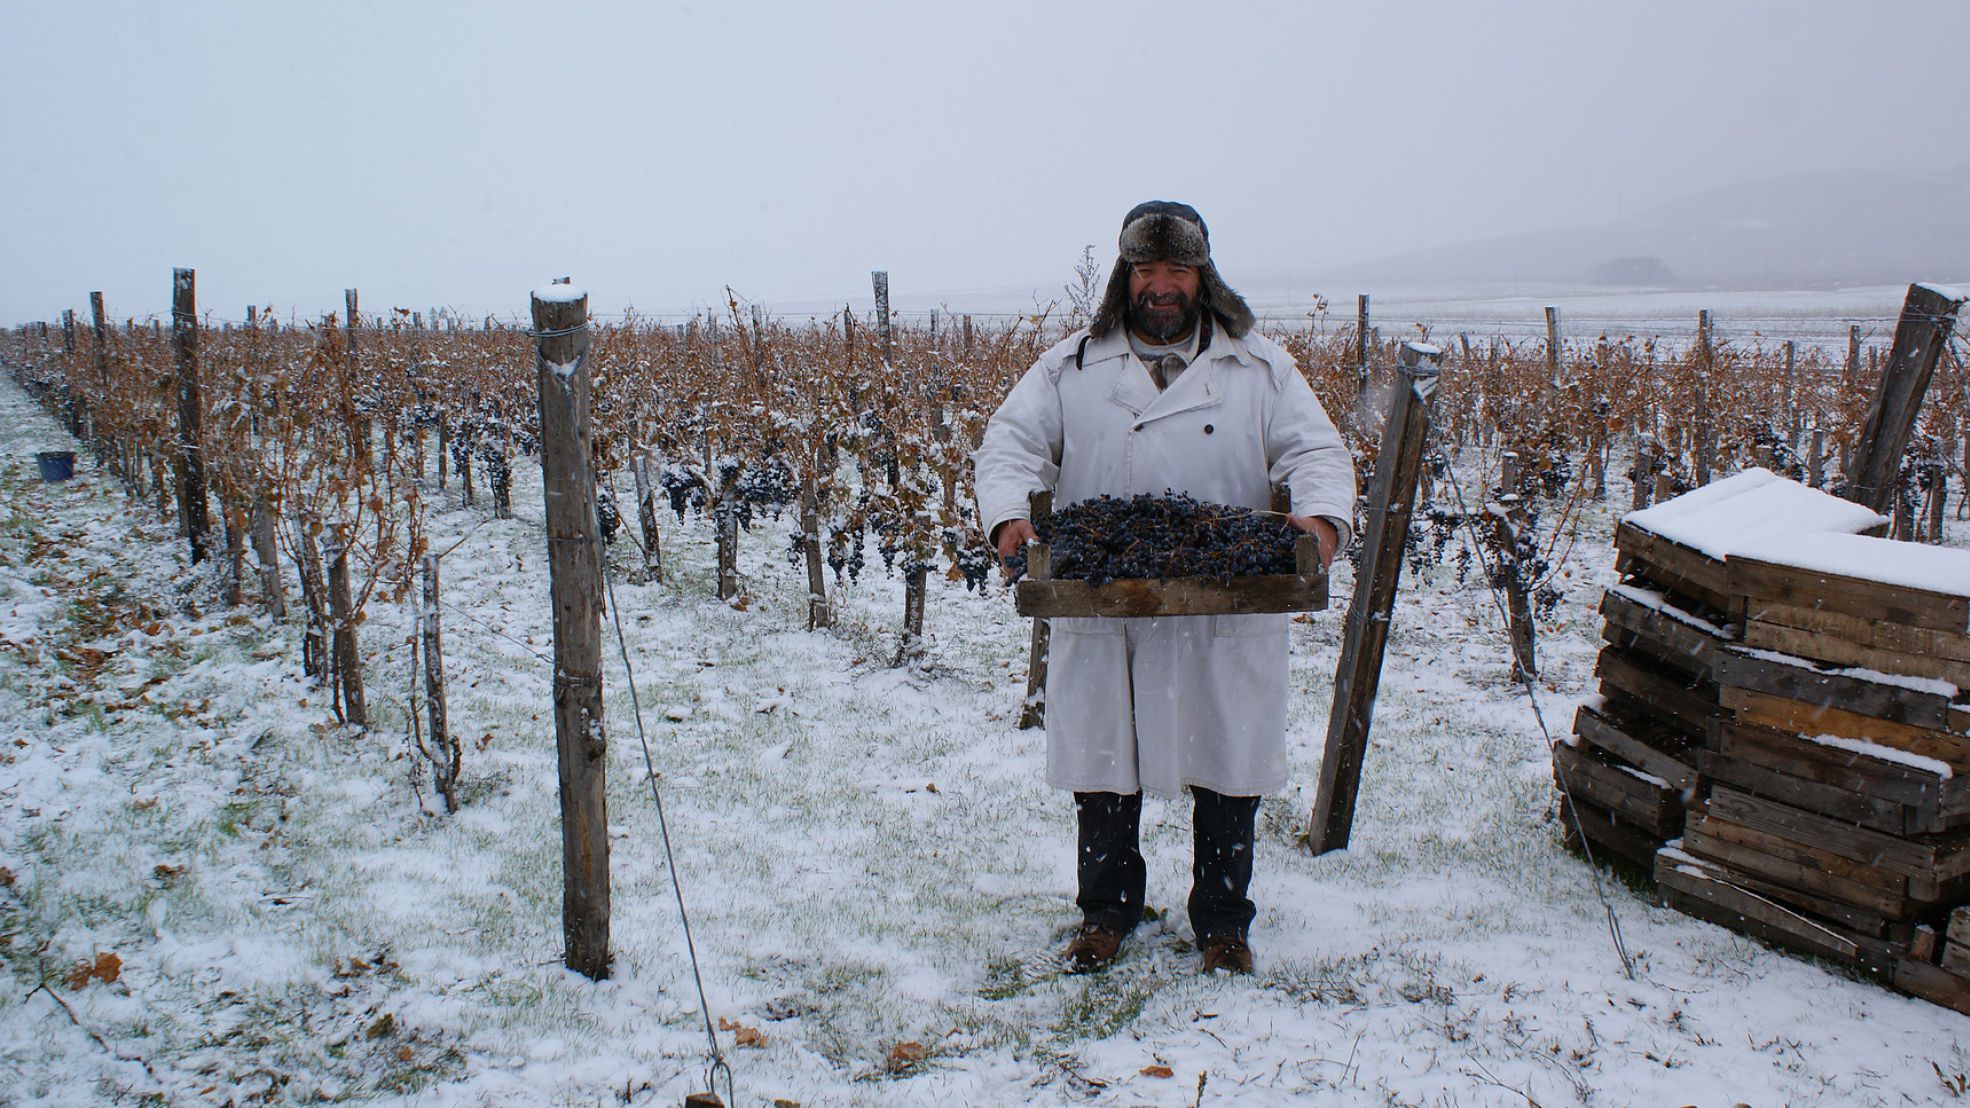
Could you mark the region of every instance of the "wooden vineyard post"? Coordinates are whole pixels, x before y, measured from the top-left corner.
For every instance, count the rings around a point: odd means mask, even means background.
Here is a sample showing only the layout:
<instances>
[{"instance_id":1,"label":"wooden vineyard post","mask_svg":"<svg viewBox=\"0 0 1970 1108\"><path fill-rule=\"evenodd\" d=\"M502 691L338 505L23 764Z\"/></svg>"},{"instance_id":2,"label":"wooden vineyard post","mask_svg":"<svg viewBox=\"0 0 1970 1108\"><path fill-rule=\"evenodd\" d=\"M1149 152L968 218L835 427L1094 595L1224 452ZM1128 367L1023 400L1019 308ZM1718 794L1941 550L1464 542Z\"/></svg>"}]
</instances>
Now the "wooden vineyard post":
<instances>
[{"instance_id":1,"label":"wooden vineyard post","mask_svg":"<svg viewBox=\"0 0 1970 1108\"><path fill-rule=\"evenodd\" d=\"M1711 478L1711 456L1714 445L1714 437L1710 407L1712 377L1714 373L1714 351L1712 331L1712 314L1707 308L1699 312L1698 331L1698 387L1695 407L1694 480L1698 487L1709 485Z\"/></svg>"},{"instance_id":2,"label":"wooden vineyard post","mask_svg":"<svg viewBox=\"0 0 1970 1108\"><path fill-rule=\"evenodd\" d=\"M737 549L739 533L739 514L736 467L727 465L723 467L714 513L716 529L717 563L717 598L723 601L730 601L740 593L737 563Z\"/></svg>"},{"instance_id":3,"label":"wooden vineyard post","mask_svg":"<svg viewBox=\"0 0 1970 1108\"><path fill-rule=\"evenodd\" d=\"M1361 560L1345 625L1343 649L1336 674L1317 802L1309 830L1309 845L1316 855L1347 847L1381 669L1430 422L1431 399L1439 378L1439 352L1433 347L1405 342L1399 357L1397 388L1383 432L1366 513Z\"/></svg>"},{"instance_id":4,"label":"wooden vineyard post","mask_svg":"<svg viewBox=\"0 0 1970 1108\"><path fill-rule=\"evenodd\" d=\"M887 271L872 271L872 278L881 357L885 364L890 363L892 356L892 334L889 287L889 279Z\"/></svg>"},{"instance_id":5,"label":"wooden vineyard post","mask_svg":"<svg viewBox=\"0 0 1970 1108\"><path fill-rule=\"evenodd\" d=\"M900 666L910 663L924 655L923 627L927 588L927 568L924 562L912 558L905 571L905 605L903 627L898 653L894 665ZM911 557L906 551L905 557Z\"/></svg>"},{"instance_id":6,"label":"wooden vineyard post","mask_svg":"<svg viewBox=\"0 0 1970 1108\"><path fill-rule=\"evenodd\" d=\"M1357 411L1361 408L1361 399L1367 392L1371 375L1370 330L1370 295L1363 293L1357 295L1357 340L1356 347Z\"/></svg>"},{"instance_id":7,"label":"wooden vineyard post","mask_svg":"<svg viewBox=\"0 0 1970 1108\"><path fill-rule=\"evenodd\" d=\"M606 754L601 676L602 558L594 480L586 294L563 283L535 293L531 301L540 405L541 450L554 627L554 706L563 838L565 964L596 981L609 974L610 887L606 808Z\"/></svg>"},{"instance_id":8,"label":"wooden vineyard post","mask_svg":"<svg viewBox=\"0 0 1970 1108\"><path fill-rule=\"evenodd\" d=\"M443 671L441 627L439 612L439 555L426 554L423 559L422 602L418 618L424 663L423 674L428 726L427 755L432 764L434 786L444 800L447 813L458 812L457 783L462 761L462 748L449 728Z\"/></svg>"},{"instance_id":9,"label":"wooden vineyard post","mask_svg":"<svg viewBox=\"0 0 1970 1108\"><path fill-rule=\"evenodd\" d=\"M251 540L260 569L262 601L268 617L277 622L285 618L285 599L277 552L274 515L263 484L255 489L251 511Z\"/></svg>"},{"instance_id":10,"label":"wooden vineyard post","mask_svg":"<svg viewBox=\"0 0 1970 1108\"><path fill-rule=\"evenodd\" d=\"M1789 449L1797 450L1802 425L1797 393L1796 347L1793 340L1788 340L1783 343L1784 377L1783 410L1785 414L1786 442Z\"/></svg>"},{"instance_id":11,"label":"wooden vineyard post","mask_svg":"<svg viewBox=\"0 0 1970 1108\"><path fill-rule=\"evenodd\" d=\"M347 565L348 546L347 537L338 527L334 530L327 550L327 579L332 630L331 647L333 672L337 675L346 722L366 728L366 703L363 685L355 615Z\"/></svg>"},{"instance_id":12,"label":"wooden vineyard post","mask_svg":"<svg viewBox=\"0 0 1970 1108\"><path fill-rule=\"evenodd\" d=\"M1901 459L1911 437L1923 396L1948 340L1963 299L1962 293L1914 283L1908 290L1889 359L1876 386L1859 443L1846 474L1844 497L1885 515L1895 497Z\"/></svg>"},{"instance_id":13,"label":"wooden vineyard post","mask_svg":"<svg viewBox=\"0 0 1970 1108\"><path fill-rule=\"evenodd\" d=\"M1017 727L1022 730L1043 726L1045 710L1045 691L1050 643L1050 623L1045 617L1034 617L1030 643L1027 690ZM1029 515L1035 527L1052 514L1053 493L1046 491L1029 494ZM1049 580L1051 576L1048 560L1039 554L1044 548L1036 546L1029 548L1027 576L1035 580Z\"/></svg>"},{"instance_id":14,"label":"wooden vineyard post","mask_svg":"<svg viewBox=\"0 0 1970 1108\"><path fill-rule=\"evenodd\" d=\"M127 483L129 479L131 467L124 465L120 454L114 452L106 430L101 424L101 413L111 408L111 388L108 364L108 342L103 295L100 291L92 291L90 295L92 323L94 366L101 391L101 403L97 409L97 418L91 428L98 459L115 457Z\"/></svg>"},{"instance_id":15,"label":"wooden vineyard post","mask_svg":"<svg viewBox=\"0 0 1970 1108\"><path fill-rule=\"evenodd\" d=\"M1810 431L1807 467L1809 486L1816 489L1824 486L1825 438L1825 430L1816 426Z\"/></svg>"},{"instance_id":16,"label":"wooden vineyard post","mask_svg":"<svg viewBox=\"0 0 1970 1108\"><path fill-rule=\"evenodd\" d=\"M812 476L803 480L800 500L802 548L808 579L808 630L818 630L833 626L832 615L827 596L823 557L820 536L818 484Z\"/></svg>"},{"instance_id":17,"label":"wooden vineyard post","mask_svg":"<svg viewBox=\"0 0 1970 1108\"><path fill-rule=\"evenodd\" d=\"M1557 306L1549 305L1544 308L1546 329L1546 355L1548 378L1553 389L1558 391L1562 386L1562 375L1559 312Z\"/></svg>"},{"instance_id":18,"label":"wooden vineyard post","mask_svg":"<svg viewBox=\"0 0 1970 1108\"><path fill-rule=\"evenodd\" d=\"M1486 517L1497 559L1497 573L1506 595L1513 660L1510 679L1515 682L1536 673L1534 625L1522 570L1521 540L1528 524L1528 513L1522 496L1508 492L1486 506Z\"/></svg>"},{"instance_id":19,"label":"wooden vineyard post","mask_svg":"<svg viewBox=\"0 0 1970 1108\"><path fill-rule=\"evenodd\" d=\"M1926 486L1925 521L1925 542L1940 545L1944 542L1944 528L1946 517L1947 485L1948 466L1946 453L1943 445L1937 442L1931 457L1923 466Z\"/></svg>"},{"instance_id":20,"label":"wooden vineyard post","mask_svg":"<svg viewBox=\"0 0 1970 1108\"><path fill-rule=\"evenodd\" d=\"M173 340L176 370L177 431L175 467L182 531L188 540L192 564L201 563L209 555L210 525L207 511L206 482L202 457L202 405L198 375L197 326L194 269L174 269L173 292Z\"/></svg>"},{"instance_id":21,"label":"wooden vineyard post","mask_svg":"<svg viewBox=\"0 0 1970 1108\"><path fill-rule=\"evenodd\" d=\"M646 451L631 455L630 464L636 487L639 525L642 534L643 572L646 581L660 584L663 580L662 558L655 485L649 473L653 460Z\"/></svg>"},{"instance_id":22,"label":"wooden vineyard post","mask_svg":"<svg viewBox=\"0 0 1970 1108\"><path fill-rule=\"evenodd\" d=\"M359 316L358 305L358 289L348 287L345 291L345 364L347 376L352 388L361 380L357 330ZM370 463L370 422L367 416L358 414L349 429L351 456L356 465L366 469Z\"/></svg>"},{"instance_id":23,"label":"wooden vineyard post","mask_svg":"<svg viewBox=\"0 0 1970 1108\"><path fill-rule=\"evenodd\" d=\"M1632 510L1640 510L1649 506L1655 474L1662 468L1658 448L1652 436L1638 436L1631 475L1632 479L1631 502Z\"/></svg>"}]
</instances>

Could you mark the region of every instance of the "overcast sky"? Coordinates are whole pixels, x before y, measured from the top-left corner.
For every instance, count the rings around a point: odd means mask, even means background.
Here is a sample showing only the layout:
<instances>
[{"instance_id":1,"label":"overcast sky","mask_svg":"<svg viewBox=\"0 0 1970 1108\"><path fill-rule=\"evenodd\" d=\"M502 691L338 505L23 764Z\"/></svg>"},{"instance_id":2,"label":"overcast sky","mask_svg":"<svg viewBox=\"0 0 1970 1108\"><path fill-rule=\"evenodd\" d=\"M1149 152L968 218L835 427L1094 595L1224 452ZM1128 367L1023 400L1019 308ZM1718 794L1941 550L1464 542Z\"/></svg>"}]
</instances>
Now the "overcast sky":
<instances>
[{"instance_id":1,"label":"overcast sky","mask_svg":"<svg viewBox=\"0 0 1970 1108\"><path fill-rule=\"evenodd\" d=\"M1487 235L1603 221L1691 191L1778 174L1832 168L1958 166L1970 3L1931 2L1570 2L912 3L116 3L1 0L0 87L12 121L0 186L0 322L54 317L102 289L116 318L168 310L171 267L196 267L201 307L237 320L249 302L308 317L340 308L343 287L360 287L364 308L451 306L469 315L525 313L529 289L563 273L590 289L595 310L688 311L735 291L769 306L869 299L869 270L887 268L900 303L966 305L966 290L1032 285L1054 296L1088 242L1107 265L1121 214L1143 198L1185 199L1207 217L1219 266L1233 283Z\"/></svg>"}]
</instances>

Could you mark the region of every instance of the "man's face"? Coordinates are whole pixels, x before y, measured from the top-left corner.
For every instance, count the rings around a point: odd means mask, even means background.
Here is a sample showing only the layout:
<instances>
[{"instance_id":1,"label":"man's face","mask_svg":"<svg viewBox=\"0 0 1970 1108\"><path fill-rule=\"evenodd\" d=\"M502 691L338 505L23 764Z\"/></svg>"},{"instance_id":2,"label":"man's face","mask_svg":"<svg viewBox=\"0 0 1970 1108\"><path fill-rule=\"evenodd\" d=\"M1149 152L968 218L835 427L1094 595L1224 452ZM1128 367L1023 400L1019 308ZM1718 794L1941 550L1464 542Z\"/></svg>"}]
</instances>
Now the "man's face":
<instances>
[{"instance_id":1,"label":"man's face","mask_svg":"<svg viewBox=\"0 0 1970 1108\"><path fill-rule=\"evenodd\" d=\"M1188 334L1198 317L1200 280L1197 268L1169 262L1154 261L1132 265L1129 277L1130 326L1143 338L1160 343L1172 341Z\"/></svg>"}]
</instances>

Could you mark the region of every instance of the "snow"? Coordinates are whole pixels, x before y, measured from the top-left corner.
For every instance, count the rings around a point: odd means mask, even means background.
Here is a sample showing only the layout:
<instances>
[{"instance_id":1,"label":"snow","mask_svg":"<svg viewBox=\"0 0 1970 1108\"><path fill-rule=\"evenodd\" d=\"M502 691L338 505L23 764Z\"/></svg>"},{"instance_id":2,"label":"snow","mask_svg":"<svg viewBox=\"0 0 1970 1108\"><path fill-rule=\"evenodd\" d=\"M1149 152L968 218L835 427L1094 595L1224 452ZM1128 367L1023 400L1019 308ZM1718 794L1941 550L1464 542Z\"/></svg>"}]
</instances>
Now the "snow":
<instances>
[{"instance_id":1,"label":"snow","mask_svg":"<svg viewBox=\"0 0 1970 1108\"><path fill-rule=\"evenodd\" d=\"M1932 291L1944 298L1960 303L1970 299L1970 295L1955 286L1928 282L1920 282L1919 287Z\"/></svg>"},{"instance_id":2,"label":"snow","mask_svg":"<svg viewBox=\"0 0 1970 1108\"><path fill-rule=\"evenodd\" d=\"M1823 734L1801 736L1805 741L1923 770L1941 778L1950 778L1954 774L1950 765L1940 760L1863 740Z\"/></svg>"},{"instance_id":3,"label":"snow","mask_svg":"<svg viewBox=\"0 0 1970 1108\"><path fill-rule=\"evenodd\" d=\"M1954 699L1959 691L1955 684L1939 679L1883 672L1862 667L1838 667L1779 652L1745 646L1735 646L1730 649L1743 655L1818 673L1859 679L1880 684L1892 685L1913 691Z\"/></svg>"},{"instance_id":4,"label":"snow","mask_svg":"<svg viewBox=\"0 0 1970 1108\"><path fill-rule=\"evenodd\" d=\"M1444 565L1406 574L1390 635L1351 849L1313 858L1299 844L1313 801L1343 613L1318 613L1294 629L1291 788L1261 805L1254 977L1201 978L1183 910L1191 845L1187 805L1148 802L1143 819L1154 920L1108 974L1064 977L1051 960L1073 920L1073 818L1066 798L1042 786L1042 737L1016 730L1029 632L1003 593L980 599L933 577L925 663L891 670L902 589L879 575L834 591L841 627L808 634L804 576L787 566L777 525L762 524L741 541L749 611L718 603L708 526L665 517L668 585L615 583L713 1017L763 1032L757 1049L718 1032L743 1102L1184 1105L1206 1103L1436 1104L1927 1103L1939 1099L1937 1075L1970 1072L1963 1017L1665 909L1620 881L1602 880L1638 969L1624 978L1590 870L1560 846L1547 741L1516 683L1498 610ZM414 607L373 599L362 629L376 730L346 733L298 671L299 627L216 607L209 577L185 571L181 541L81 453L73 482L38 483L32 452L74 444L9 384L0 382L0 863L16 876L0 893L0 1100L25 1106L326 1100L419 1105L674 1104L705 1086L705 1034L614 643L606 672L615 962L611 979L593 983L560 966L562 880L538 470L515 465L515 520L495 520L433 492L431 546L446 550L443 605L451 720L466 744L462 811L443 817L404 747ZM1600 623L1591 607L1616 578L1602 543L1581 541L1558 617L1541 629L1541 710L1556 722L1590 699ZM36 989L103 951L123 959L117 982ZM75 645L106 651L95 675L55 658ZM913 1041L929 1056L891 1071L890 1049ZM1344 560L1332 592L1351 592Z\"/></svg>"},{"instance_id":5,"label":"snow","mask_svg":"<svg viewBox=\"0 0 1970 1108\"><path fill-rule=\"evenodd\" d=\"M1888 520L1867 508L1787 479L1761 468L1751 468L1657 505L1625 515L1624 522L1719 560L1753 545L1788 546L1809 534L1817 544L1821 533L1856 532L1887 524Z\"/></svg>"},{"instance_id":6,"label":"snow","mask_svg":"<svg viewBox=\"0 0 1970 1108\"><path fill-rule=\"evenodd\" d=\"M1734 637L1730 628L1718 625L1686 611L1670 603L1665 593L1630 583L1624 583L1611 587L1608 591L1613 594L1662 614L1666 617L1719 639L1729 639Z\"/></svg>"},{"instance_id":7,"label":"snow","mask_svg":"<svg viewBox=\"0 0 1970 1108\"><path fill-rule=\"evenodd\" d=\"M569 283L553 283L533 290L532 298L543 303L574 303L586 298L588 294L583 288Z\"/></svg>"},{"instance_id":8,"label":"snow","mask_svg":"<svg viewBox=\"0 0 1970 1108\"><path fill-rule=\"evenodd\" d=\"M1732 552L1738 556L1788 567L1855 578L1956 597L1970 597L1970 550L1855 535L1816 535L1810 543L1797 544L1772 537L1746 543Z\"/></svg>"}]
</instances>

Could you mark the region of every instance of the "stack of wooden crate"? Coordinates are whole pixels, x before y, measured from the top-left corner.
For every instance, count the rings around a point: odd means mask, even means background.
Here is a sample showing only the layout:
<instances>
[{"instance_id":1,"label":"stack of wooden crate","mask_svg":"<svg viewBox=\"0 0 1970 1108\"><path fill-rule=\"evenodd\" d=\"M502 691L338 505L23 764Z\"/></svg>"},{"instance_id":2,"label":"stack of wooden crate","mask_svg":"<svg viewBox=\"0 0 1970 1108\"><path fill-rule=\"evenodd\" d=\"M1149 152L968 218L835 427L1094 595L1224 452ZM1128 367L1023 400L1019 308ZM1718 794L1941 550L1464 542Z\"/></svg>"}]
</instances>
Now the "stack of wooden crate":
<instances>
[{"instance_id":1,"label":"stack of wooden crate","mask_svg":"<svg viewBox=\"0 0 1970 1108\"><path fill-rule=\"evenodd\" d=\"M1672 906L1787 947L1848 964L1924 996L1970 1012L1970 980L1950 971L1943 932L1954 908L1970 901L1970 675L1970 553L1845 533L1739 543L1727 555L1728 584L1741 603L1741 641L1715 650L1711 669L1727 712L1696 759L1704 798L1692 807L1682 841L1658 852L1655 873L1664 900Z\"/></svg>"},{"instance_id":2,"label":"stack of wooden crate","mask_svg":"<svg viewBox=\"0 0 1970 1108\"><path fill-rule=\"evenodd\" d=\"M1887 521L1872 511L1755 468L1625 517L1616 528L1617 566L1624 579L1602 597L1604 648L1596 666L1601 691L1576 714L1574 733L1555 748L1554 773L1564 804L1563 823L1570 841L1583 831L1594 847L1650 867L1659 846L1682 835L1688 805L1699 793L1700 756L1711 743L1719 722L1728 717L1715 671L1720 651L1742 637L1745 607L1728 574L1726 560L1733 548L1748 543L1805 541L1809 536L1855 533L1885 526Z\"/></svg>"}]
</instances>

